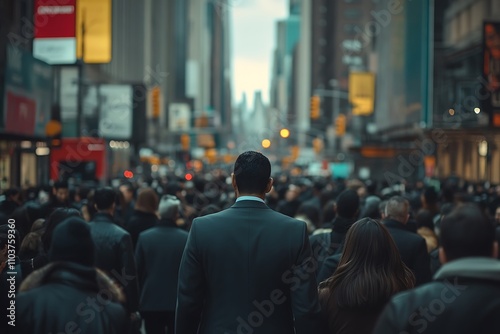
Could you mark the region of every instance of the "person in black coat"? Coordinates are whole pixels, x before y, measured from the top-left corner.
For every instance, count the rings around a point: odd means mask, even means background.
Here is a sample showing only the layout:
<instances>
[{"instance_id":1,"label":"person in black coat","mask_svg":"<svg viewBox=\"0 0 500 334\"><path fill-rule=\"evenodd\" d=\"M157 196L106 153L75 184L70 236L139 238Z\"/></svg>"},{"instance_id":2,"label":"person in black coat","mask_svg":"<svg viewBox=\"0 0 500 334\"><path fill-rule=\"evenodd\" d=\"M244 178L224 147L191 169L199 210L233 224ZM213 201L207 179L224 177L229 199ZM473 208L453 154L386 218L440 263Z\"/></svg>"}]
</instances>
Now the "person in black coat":
<instances>
[{"instance_id":1,"label":"person in black coat","mask_svg":"<svg viewBox=\"0 0 500 334\"><path fill-rule=\"evenodd\" d=\"M188 334L229 333L295 333L300 334L319 333L317 328L320 310L315 274L311 267L311 250L305 223L271 210L264 202L265 194L270 191L273 181L270 177L271 167L269 160L260 153L249 151L241 154L235 162L232 183L237 199L235 204L222 212L197 218L193 222L180 266L177 310L176 315L176 333Z\"/></svg>"},{"instance_id":2,"label":"person in black coat","mask_svg":"<svg viewBox=\"0 0 500 334\"><path fill-rule=\"evenodd\" d=\"M135 252L139 277L139 282L141 290L139 309L144 320L147 334L164 334L166 326L169 333L173 333L175 328L175 310L177 298L178 272L183 251L189 234L176 225L181 203L176 197L171 195L163 195L159 205L160 221L158 225L145 231L140 234Z\"/></svg>"},{"instance_id":3,"label":"person in black coat","mask_svg":"<svg viewBox=\"0 0 500 334\"><path fill-rule=\"evenodd\" d=\"M95 246L95 255L96 261L95 266L105 272L118 282L123 287L127 300L127 309L132 314L138 311L138 291L137 274L131 238L129 233L119 226L113 220L113 215L115 207L115 198L116 194L112 188L101 188L96 191L94 197L95 205L98 212L95 215L93 221L90 222L91 233Z\"/></svg>"},{"instance_id":4,"label":"person in black coat","mask_svg":"<svg viewBox=\"0 0 500 334\"><path fill-rule=\"evenodd\" d=\"M17 314L16 333L25 334L67 333L119 334L126 333L128 320L125 309L123 305L124 297L120 289L114 285L107 275L93 267L94 259L94 248L88 225L82 218L72 217L60 224L54 231L54 239L49 252L49 259L51 263L29 275L21 285L16 301Z\"/></svg>"},{"instance_id":5,"label":"person in black coat","mask_svg":"<svg viewBox=\"0 0 500 334\"><path fill-rule=\"evenodd\" d=\"M158 196L152 188L144 188L139 192L133 213L128 219L125 226L126 230L130 233L134 249L136 248L137 241L140 233L155 226L158 222L158 218L156 212L158 209L158 203L159 201Z\"/></svg>"},{"instance_id":6,"label":"person in black coat","mask_svg":"<svg viewBox=\"0 0 500 334\"><path fill-rule=\"evenodd\" d=\"M434 277L434 281L410 291L396 295L385 308L379 319L374 334L397 333L420 333L424 334L445 333L455 333L459 334L472 333L482 334L491 333L500 333L500 263L497 259L498 245L495 241L493 227L477 206L468 204L458 208L443 219L441 227L441 245L439 257L443 265Z\"/></svg>"},{"instance_id":7,"label":"person in black coat","mask_svg":"<svg viewBox=\"0 0 500 334\"><path fill-rule=\"evenodd\" d=\"M397 246L402 258L403 262L412 270L415 275L417 286L431 281L430 258L427 249L426 243L424 238L417 234L409 231L405 226L409 218L409 204L407 200L400 196L394 196L388 200L385 210L385 218L383 222L392 236Z\"/></svg>"}]
</instances>

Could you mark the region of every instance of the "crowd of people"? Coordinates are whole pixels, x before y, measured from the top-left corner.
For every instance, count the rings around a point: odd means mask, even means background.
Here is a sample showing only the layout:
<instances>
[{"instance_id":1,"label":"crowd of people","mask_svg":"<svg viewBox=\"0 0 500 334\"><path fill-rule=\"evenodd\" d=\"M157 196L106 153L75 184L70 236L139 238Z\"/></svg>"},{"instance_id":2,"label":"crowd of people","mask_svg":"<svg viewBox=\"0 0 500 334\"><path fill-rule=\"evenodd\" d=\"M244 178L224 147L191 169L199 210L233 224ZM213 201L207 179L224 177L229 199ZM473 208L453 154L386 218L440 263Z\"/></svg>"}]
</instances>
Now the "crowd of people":
<instances>
[{"instance_id":1,"label":"crowd of people","mask_svg":"<svg viewBox=\"0 0 500 334\"><path fill-rule=\"evenodd\" d=\"M500 186L482 183L470 184L453 177L429 185L422 181L393 185L377 182L282 174L272 177L270 161L259 152L241 153L231 171L218 170L194 176L190 181L174 176L133 182L124 181L117 187L82 187L59 181L48 187L6 190L0 203L0 306L2 310L1 333L140 333L253 333L500 333L500 263L497 258L500 239ZM8 221L15 221L16 328L8 325L8 279L13 270L7 266L9 231Z\"/></svg>"}]
</instances>

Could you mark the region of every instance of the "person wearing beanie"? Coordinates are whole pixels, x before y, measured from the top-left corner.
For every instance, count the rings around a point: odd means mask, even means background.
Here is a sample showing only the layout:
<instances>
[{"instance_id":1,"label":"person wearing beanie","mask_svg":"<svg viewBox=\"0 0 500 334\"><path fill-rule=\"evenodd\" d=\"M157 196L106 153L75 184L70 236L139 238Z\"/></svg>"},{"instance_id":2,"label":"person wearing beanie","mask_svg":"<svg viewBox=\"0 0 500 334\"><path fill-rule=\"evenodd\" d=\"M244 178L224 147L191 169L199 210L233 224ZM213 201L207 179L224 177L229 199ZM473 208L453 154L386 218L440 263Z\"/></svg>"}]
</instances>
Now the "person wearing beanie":
<instances>
[{"instance_id":1,"label":"person wearing beanie","mask_svg":"<svg viewBox=\"0 0 500 334\"><path fill-rule=\"evenodd\" d=\"M334 256L339 259L343 243L348 230L356 220L359 212L360 200L359 196L355 190L348 189L340 193L336 201L336 207L337 215L332 224L332 228L321 229L319 233L313 234L310 238L311 246L313 251L313 255L316 265L316 271L319 283L322 278L328 278L332 268L327 269L324 275L321 275L322 268L329 257Z\"/></svg>"},{"instance_id":2,"label":"person wearing beanie","mask_svg":"<svg viewBox=\"0 0 500 334\"><path fill-rule=\"evenodd\" d=\"M139 307L140 312L145 321L146 334L165 333L165 327L169 328L167 333L173 333L175 326L175 309L177 298L178 272L182 255L188 236L187 232L177 227L176 223L181 207L181 202L175 195L165 195L160 199L159 208L160 221L156 226L140 233L135 253L141 291Z\"/></svg>"},{"instance_id":3,"label":"person wearing beanie","mask_svg":"<svg viewBox=\"0 0 500 334\"><path fill-rule=\"evenodd\" d=\"M78 217L69 217L54 229L52 242L49 251L49 264L31 273L23 282L16 297L16 332L23 334L65 333L69 330L74 333L91 334L109 333L116 334L126 333L128 326L127 314L124 306L125 298L121 291L105 273L93 267L94 263L94 247L89 226L84 220Z\"/></svg>"}]
</instances>

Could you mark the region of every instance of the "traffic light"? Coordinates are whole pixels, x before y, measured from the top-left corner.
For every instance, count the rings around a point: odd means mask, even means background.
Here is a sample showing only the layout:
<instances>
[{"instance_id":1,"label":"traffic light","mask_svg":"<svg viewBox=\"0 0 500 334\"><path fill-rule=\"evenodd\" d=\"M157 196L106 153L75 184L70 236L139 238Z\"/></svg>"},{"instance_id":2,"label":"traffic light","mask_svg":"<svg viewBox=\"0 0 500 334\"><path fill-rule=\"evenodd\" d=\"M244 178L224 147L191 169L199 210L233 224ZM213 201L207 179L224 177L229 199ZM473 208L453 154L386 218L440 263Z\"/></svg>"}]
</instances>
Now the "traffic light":
<instances>
[{"instance_id":1,"label":"traffic light","mask_svg":"<svg viewBox=\"0 0 500 334\"><path fill-rule=\"evenodd\" d=\"M187 134L183 134L180 139L181 143L182 150L184 151L188 151L190 147L190 136Z\"/></svg>"},{"instance_id":2,"label":"traffic light","mask_svg":"<svg viewBox=\"0 0 500 334\"><path fill-rule=\"evenodd\" d=\"M321 100L319 96L317 95L315 95L311 97L310 113L311 119L315 120L319 119L320 115L320 106Z\"/></svg>"},{"instance_id":3,"label":"traffic light","mask_svg":"<svg viewBox=\"0 0 500 334\"><path fill-rule=\"evenodd\" d=\"M341 115L338 115L335 121L335 130L336 136L342 136L345 134L346 130L346 116L343 114L339 114Z\"/></svg>"},{"instance_id":4,"label":"traffic light","mask_svg":"<svg viewBox=\"0 0 500 334\"><path fill-rule=\"evenodd\" d=\"M316 154L318 154L323 150L324 144L322 139L320 138L314 138L312 144L313 144L313 148Z\"/></svg>"}]
</instances>

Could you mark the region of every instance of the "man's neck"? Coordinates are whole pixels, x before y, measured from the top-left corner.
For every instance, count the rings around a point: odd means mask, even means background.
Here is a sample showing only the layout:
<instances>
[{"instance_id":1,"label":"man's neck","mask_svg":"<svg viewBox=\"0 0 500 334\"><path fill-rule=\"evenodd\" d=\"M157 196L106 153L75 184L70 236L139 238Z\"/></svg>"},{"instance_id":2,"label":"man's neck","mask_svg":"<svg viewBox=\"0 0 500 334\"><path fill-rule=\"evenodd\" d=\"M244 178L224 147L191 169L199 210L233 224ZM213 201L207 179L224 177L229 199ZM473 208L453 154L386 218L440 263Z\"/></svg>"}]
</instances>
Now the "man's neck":
<instances>
[{"instance_id":1,"label":"man's neck","mask_svg":"<svg viewBox=\"0 0 500 334\"><path fill-rule=\"evenodd\" d=\"M265 200L265 194L252 194L244 193L240 193L237 196L237 198L239 198L244 196L248 196L260 198L260 199Z\"/></svg>"}]
</instances>

